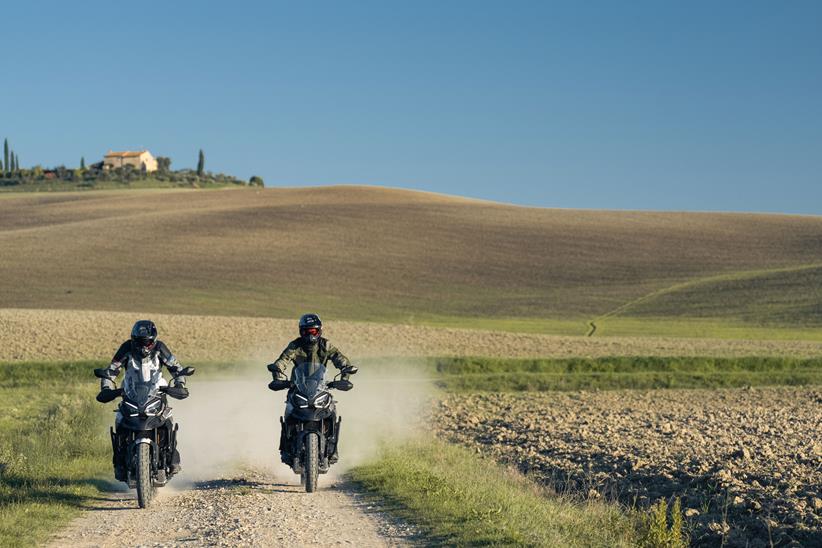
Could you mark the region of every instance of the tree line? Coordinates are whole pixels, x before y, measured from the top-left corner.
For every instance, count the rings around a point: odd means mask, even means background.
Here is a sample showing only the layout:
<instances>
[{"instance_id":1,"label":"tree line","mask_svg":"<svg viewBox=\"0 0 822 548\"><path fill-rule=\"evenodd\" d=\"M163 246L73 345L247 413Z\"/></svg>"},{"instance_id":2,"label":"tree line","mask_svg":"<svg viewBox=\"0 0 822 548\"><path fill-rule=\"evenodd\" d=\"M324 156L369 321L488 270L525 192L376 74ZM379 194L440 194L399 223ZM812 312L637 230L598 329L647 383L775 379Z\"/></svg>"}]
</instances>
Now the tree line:
<instances>
[{"instance_id":1,"label":"tree line","mask_svg":"<svg viewBox=\"0 0 822 548\"><path fill-rule=\"evenodd\" d=\"M189 169L171 170L171 157L157 156L157 171L146 173L130 164L120 167L105 167L102 161L87 166L83 155L80 159L79 168L69 168L63 165L45 169L40 164L28 169L20 168L18 154L11 149L7 137L4 141L3 157L0 161L0 178L4 179L1 186L10 186L48 181L74 183L79 186L94 187L99 182L129 183L145 179L150 179L176 186L225 185L233 185L264 186L262 178L253 175L248 182L230 175L205 171L205 153L199 149L196 170Z\"/></svg>"},{"instance_id":2,"label":"tree line","mask_svg":"<svg viewBox=\"0 0 822 548\"><path fill-rule=\"evenodd\" d=\"M4 138L4 147L3 158L0 162L0 173L2 173L4 177L8 178L12 177L20 171L19 157L9 146L8 138Z\"/></svg>"}]
</instances>

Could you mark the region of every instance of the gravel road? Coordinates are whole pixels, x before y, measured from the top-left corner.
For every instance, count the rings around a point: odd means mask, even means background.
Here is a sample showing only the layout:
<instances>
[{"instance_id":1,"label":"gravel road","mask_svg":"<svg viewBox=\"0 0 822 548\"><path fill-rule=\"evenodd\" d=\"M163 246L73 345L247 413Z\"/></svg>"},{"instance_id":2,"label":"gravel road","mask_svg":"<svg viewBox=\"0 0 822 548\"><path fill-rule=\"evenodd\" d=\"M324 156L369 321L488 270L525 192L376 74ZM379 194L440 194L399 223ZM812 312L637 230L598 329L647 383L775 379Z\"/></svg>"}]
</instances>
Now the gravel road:
<instances>
[{"instance_id":1,"label":"gravel road","mask_svg":"<svg viewBox=\"0 0 822 548\"><path fill-rule=\"evenodd\" d=\"M728 390L676 390L452 395L446 396L435 413L439 420L432 421L441 437L475 447L481 453L512 464L530 476L560 490L585 497L618 499L626 505L644 507L660 498L680 497L694 544L708 546L783 546L822 546L822 389L796 387Z\"/></svg>"},{"instance_id":2,"label":"gravel road","mask_svg":"<svg viewBox=\"0 0 822 548\"><path fill-rule=\"evenodd\" d=\"M147 510L137 510L133 492L112 493L96 501L97 505L53 537L49 545L54 548L137 546L153 547L166 546L331 546L344 545L374 547L406 545L413 537L414 530L392 521L366 502L347 483L321 478L321 490L312 494L305 493L301 486L255 474L247 474L243 477L223 478L194 484L190 489L174 491L173 482L161 490L158 497Z\"/></svg>"}]
</instances>

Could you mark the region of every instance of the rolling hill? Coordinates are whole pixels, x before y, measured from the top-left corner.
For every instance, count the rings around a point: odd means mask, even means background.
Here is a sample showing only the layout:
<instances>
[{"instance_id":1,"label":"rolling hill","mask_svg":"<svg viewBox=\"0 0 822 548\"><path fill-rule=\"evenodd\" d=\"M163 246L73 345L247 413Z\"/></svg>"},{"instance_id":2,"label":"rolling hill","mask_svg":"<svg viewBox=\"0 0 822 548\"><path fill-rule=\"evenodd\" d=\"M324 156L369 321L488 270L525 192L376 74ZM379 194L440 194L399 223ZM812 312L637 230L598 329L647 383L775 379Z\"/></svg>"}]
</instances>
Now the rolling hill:
<instances>
[{"instance_id":1,"label":"rolling hill","mask_svg":"<svg viewBox=\"0 0 822 548\"><path fill-rule=\"evenodd\" d=\"M417 192L370 187L340 186L335 187L197 191L150 190L4 195L0 199L0 308L84 309L278 317L291 318L308 309L342 319L455 325L583 334L590 319L599 318L617 334L618 317L651 326L663 318L809 329L816 333L822 325L820 285L822 258L822 218L785 215L600 211L526 208Z\"/></svg>"}]
</instances>

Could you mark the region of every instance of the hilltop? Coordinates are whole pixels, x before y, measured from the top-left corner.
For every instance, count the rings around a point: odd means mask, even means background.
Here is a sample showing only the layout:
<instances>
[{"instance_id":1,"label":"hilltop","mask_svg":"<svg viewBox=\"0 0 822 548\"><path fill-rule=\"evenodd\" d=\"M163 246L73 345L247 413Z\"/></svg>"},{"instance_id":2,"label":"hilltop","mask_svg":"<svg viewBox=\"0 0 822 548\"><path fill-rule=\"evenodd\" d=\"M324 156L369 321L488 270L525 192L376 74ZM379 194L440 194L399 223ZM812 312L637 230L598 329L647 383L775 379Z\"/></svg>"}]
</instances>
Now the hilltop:
<instances>
[{"instance_id":1,"label":"hilltop","mask_svg":"<svg viewBox=\"0 0 822 548\"><path fill-rule=\"evenodd\" d=\"M0 245L5 250L0 272L0 307L155 311L168 313L292 317L308 308L343 319L418 323L583 334L590 320L597 319L598 333L640 332L693 333L695 329L738 329L743 337L761 329L801 329L800 336L819 337L822 311L822 218L783 215L572 210L527 208L418 192L370 187L339 187L218 190L207 192L168 190L4 195L0 201Z\"/></svg>"}]
</instances>

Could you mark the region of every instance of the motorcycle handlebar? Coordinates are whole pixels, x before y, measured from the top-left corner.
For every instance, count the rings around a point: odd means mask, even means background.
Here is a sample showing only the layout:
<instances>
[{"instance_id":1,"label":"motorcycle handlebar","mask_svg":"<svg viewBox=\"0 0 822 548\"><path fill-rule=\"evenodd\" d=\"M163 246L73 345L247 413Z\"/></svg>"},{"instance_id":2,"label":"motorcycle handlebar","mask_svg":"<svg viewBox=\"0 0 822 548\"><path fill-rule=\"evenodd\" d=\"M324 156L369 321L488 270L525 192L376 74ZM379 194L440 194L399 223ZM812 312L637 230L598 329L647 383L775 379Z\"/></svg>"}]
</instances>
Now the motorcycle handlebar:
<instances>
[{"instance_id":1,"label":"motorcycle handlebar","mask_svg":"<svg viewBox=\"0 0 822 548\"><path fill-rule=\"evenodd\" d=\"M334 380L326 384L327 388L345 391L351 390L353 388L353 384L347 380ZM293 386L293 382L286 380L274 380L268 384L268 388L273 391L277 391L289 389Z\"/></svg>"}]
</instances>

